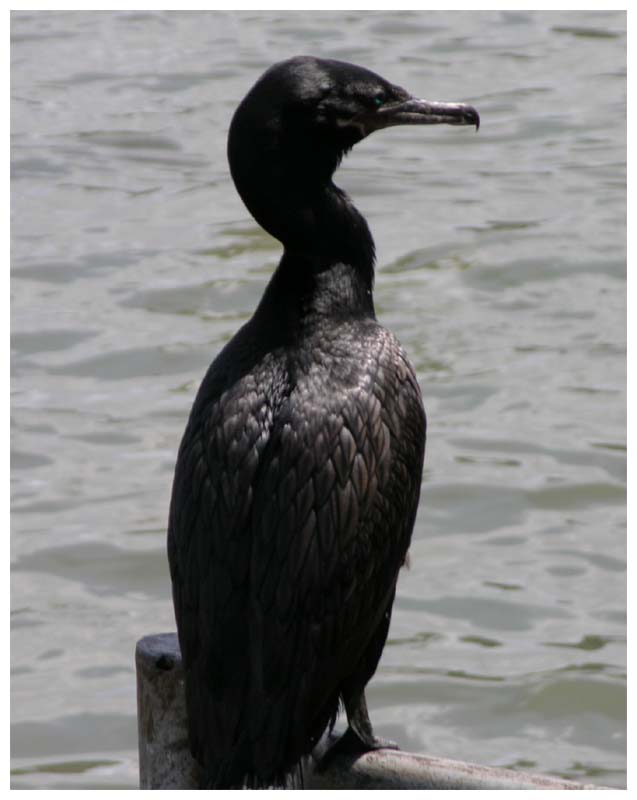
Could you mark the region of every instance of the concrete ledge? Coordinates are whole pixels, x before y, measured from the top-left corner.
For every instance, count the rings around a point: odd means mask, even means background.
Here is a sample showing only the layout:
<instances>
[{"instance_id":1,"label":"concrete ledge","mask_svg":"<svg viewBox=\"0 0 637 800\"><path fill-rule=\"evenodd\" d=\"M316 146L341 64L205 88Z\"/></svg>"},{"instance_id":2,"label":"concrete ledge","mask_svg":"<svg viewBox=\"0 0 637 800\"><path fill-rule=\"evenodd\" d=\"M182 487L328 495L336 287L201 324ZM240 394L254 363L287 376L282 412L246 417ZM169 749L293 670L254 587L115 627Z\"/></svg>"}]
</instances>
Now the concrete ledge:
<instances>
[{"instance_id":1,"label":"concrete ledge","mask_svg":"<svg viewBox=\"0 0 637 800\"><path fill-rule=\"evenodd\" d=\"M198 785L198 767L189 753L182 665L177 635L173 633L147 636L139 641L136 649L140 782L140 789L196 789ZM609 787L578 783L546 776L391 750L381 750L355 758L339 756L325 772L316 772L314 758L309 758L304 774L305 788L310 789L572 789L604 789ZM319 759L328 743L322 741L313 754Z\"/></svg>"},{"instance_id":2,"label":"concrete ledge","mask_svg":"<svg viewBox=\"0 0 637 800\"><path fill-rule=\"evenodd\" d=\"M306 780L306 789L437 789L452 790L465 789L486 790L513 789L587 790L607 788L589 784L583 784L542 775L521 772L400 751L381 750L352 759L339 758L324 774L309 770Z\"/></svg>"}]
</instances>

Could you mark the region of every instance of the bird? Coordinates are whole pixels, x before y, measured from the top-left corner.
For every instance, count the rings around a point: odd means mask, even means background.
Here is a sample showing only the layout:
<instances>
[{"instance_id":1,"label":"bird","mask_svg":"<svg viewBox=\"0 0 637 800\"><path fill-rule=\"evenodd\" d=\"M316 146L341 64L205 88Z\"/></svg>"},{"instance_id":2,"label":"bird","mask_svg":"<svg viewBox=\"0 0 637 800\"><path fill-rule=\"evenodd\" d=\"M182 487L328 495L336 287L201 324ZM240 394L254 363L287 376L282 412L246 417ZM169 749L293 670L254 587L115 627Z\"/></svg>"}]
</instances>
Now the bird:
<instances>
[{"instance_id":1,"label":"bird","mask_svg":"<svg viewBox=\"0 0 637 800\"><path fill-rule=\"evenodd\" d=\"M396 125L479 125L479 114L470 104L423 101L366 68L337 60L298 55L273 65L259 78L236 109L229 128L227 155L234 186L256 222L283 245L282 256L253 314L213 360L196 395L177 455L168 521L168 556L177 629L183 662L190 749L200 768L200 788L260 788L302 786L301 764L344 708L348 727L325 756L367 752L388 744L375 736L366 706L365 688L375 672L386 641L399 572L406 559L419 502L426 436L426 418L416 373L398 339L377 321L373 301L375 246L368 225L347 194L331 180L344 155L369 134Z\"/></svg>"}]
</instances>

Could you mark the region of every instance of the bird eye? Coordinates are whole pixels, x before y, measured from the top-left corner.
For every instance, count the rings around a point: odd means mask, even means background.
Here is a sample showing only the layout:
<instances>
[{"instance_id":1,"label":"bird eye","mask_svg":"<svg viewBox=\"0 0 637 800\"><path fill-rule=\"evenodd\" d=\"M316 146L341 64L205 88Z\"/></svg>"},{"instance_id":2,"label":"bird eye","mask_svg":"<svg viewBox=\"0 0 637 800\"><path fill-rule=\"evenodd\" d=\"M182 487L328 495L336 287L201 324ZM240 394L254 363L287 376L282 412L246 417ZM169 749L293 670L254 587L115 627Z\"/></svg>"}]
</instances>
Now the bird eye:
<instances>
[{"instance_id":1,"label":"bird eye","mask_svg":"<svg viewBox=\"0 0 637 800\"><path fill-rule=\"evenodd\" d=\"M383 105L383 98L380 96L376 96L374 99L374 105L375 103L376 107L381 107L379 106Z\"/></svg>"}]
</instances>

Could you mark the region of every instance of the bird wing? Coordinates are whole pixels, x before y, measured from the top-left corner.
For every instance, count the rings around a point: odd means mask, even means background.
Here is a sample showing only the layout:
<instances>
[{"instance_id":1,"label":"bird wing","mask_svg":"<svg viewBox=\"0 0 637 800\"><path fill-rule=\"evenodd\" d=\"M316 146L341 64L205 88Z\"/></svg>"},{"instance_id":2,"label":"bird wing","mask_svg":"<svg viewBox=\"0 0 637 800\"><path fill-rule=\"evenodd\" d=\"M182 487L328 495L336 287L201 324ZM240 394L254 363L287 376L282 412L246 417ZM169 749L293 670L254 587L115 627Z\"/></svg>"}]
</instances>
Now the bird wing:
<instances>
[{"instance_id":1,"label":"bird wing","mask_svg":"<svg viewBox=\"0 0 637 800\"><path fill-rule=\"evenodd\" d=\"M378 328L372 343L360 341L344 361L351 373L344 375L334 364L311 366L309 373L298 379L289 400L276 420L255 485L251 518L252 554L250 573L250 649L252 665L252 690L259 701L251 704L250 725L256 763L266 770L268 764L279 763L283 754L302 753L321 733L335 710L340 684L355 672L368 644L391 603L398 574L408 548L417 507L424 450L425 422L420 393L412 368L393 335ZM337 370L334 386L330 386L330 371Z\"/></svg>"},{"instance_id":2,"label":"bird wing","mask_svg":"<svg viewBox=\"0 0 637 800\"><path fill-rule=\"evenodd\" d=\"M209 767L217 764L218 774L210 776L210 781L230 779L223 772L227 765L250 757L246 721L249 711L246 700L250 683L249 640L250 518L255 477L272 425L273 407L262 401L264 393L271 399L274 395L266 380L281 386L280 371L266 357L263 362L263 382L249 369L239 379L225 377L222 368L237 356L234 349L215 362L202 384L180 446L174 478L169 519L168 552L176 617L185 672L190 743L196 758Z\"/></svg>"},{"instance_id":3,"label":"bird wing","mask_svg":"<svg viewBox=\"0 0 637 800\"><path fill-rule=\"evenodd\" d=\"M346 376L334 364L314 359L306 372L269 358L231 382L216 379L214 365L195 402L177 460L169 524L169 555L175 608L185 670L190 739L195 757L217 772L209 780L224 782L255 772L268 776L274 764L292 766L322 732L338 705L339 683L354 671L392 598L399 569L407 552L418 501L424 442L424 414L415 375L394 337L377 327L375 337L357 342L357 352L340 353L337 363L350 365Z\"/></svg>"}]
</instances>

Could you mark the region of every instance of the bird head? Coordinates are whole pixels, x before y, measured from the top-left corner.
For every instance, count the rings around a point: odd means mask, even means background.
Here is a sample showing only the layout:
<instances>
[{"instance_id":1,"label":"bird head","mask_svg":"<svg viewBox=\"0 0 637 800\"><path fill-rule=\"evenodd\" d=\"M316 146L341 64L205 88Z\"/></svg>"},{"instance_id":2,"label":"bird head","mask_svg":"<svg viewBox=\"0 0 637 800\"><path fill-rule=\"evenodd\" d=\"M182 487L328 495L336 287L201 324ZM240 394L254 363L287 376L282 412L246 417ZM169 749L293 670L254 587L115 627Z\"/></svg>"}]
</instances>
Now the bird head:
<instances>
[{"instance_id":1,"label":"bird head","mask_svg":"<svg viewBox=\"0 0 637 800\"><path fill-rule=\"evenodd\" d=\"M316 198L331 184L331 178L342 157L358 142L375 131L398 125L450 124L479 126L479 115L473 107L465 104L428 101L417 98L371 71L345 62L308 56L298 56L273 65L262 75L237 108L230 127L228 143L228 154L232 175L240 195L257 220L276 237L285 242L293 228L307 237L309 229L319 230L313 219L318 206Z\"/></svg>"},{"instance_id":2,"label":"bird head","mask_svg":"<svg viewBox=\"0 0 637 800\"><path fill-rule=\"evenodd\" d=\"M465 104L428 101L415 98L401 87L364 68L338 61L300 57L291 61L292 73L296 75L297 86L307 86L306 95L317 129L340 132L354 144L375 131L392 126L445 123L455 125L479 125L479 116L475 109Z\"/></svg>"},{"instance_id":3,"label":"bird head","mask_svg":"<svg viewBox=\"0 0 637 800\"><path fill-rule=\"evenodd\" d=\"M288 152L317 143L336 150L341 154L374 131L397 125L451 124L479 126L479 115L473 107L465 104L422 100L414 97L401 87L393 84L371 71L349 63L306 56L299 56L278 63L269 68L253 87L237 110L232 128L250 128L253 136L268 135L288 148Z\"/></svg>"}]
</instances>

